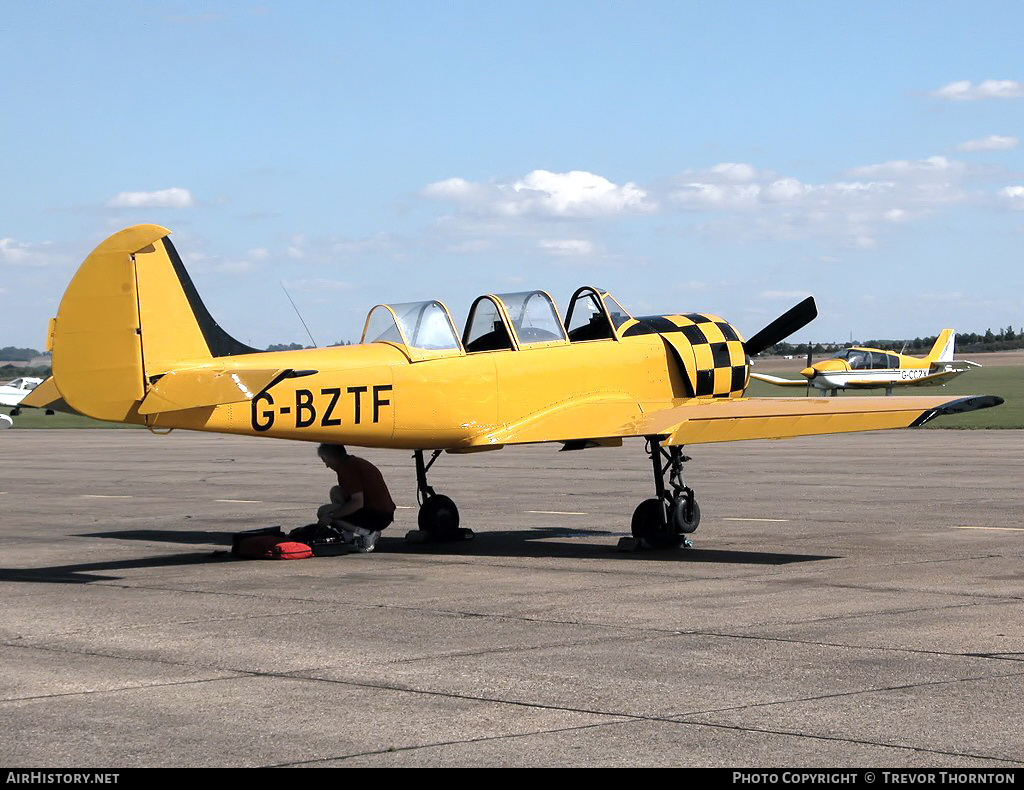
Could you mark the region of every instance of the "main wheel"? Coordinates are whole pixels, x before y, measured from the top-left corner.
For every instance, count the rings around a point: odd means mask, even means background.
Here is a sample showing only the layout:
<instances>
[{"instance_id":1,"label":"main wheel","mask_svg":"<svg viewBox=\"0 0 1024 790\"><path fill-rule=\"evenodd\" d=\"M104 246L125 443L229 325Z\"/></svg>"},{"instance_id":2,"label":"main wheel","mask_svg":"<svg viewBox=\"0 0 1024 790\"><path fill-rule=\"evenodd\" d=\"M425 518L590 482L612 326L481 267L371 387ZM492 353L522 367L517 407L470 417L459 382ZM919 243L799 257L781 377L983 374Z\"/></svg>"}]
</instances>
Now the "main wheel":
<instances>
[{"instance_id":1,"label":"main wheel","mask_svg":"<svg viewBox=\"0 0 1024 790\"><path fill-rule=\"evenodd\" d=\"M430 534L432 538L445 539L453 539L458 536L460 520L458 510L455 504L449 497L442 495L435 495L428 498L420 508L418 516L418 524L421 530Z\"/></svg>"},{"instance_id":2,"label":"main wheel","mask_svg":"<svg viewBox=\"0 0 1024 790\"><path fill-rule=\"evenodd\" d=\"M682 544L683 538L673 523L672 519L668 520L668 524L663 524L664 503L655 497L639 503L632 516L631 529L633 536L646 542L651 548L660 549L677 548Z\"/></svg>"},{"instance_id":3,"label":"main wheel","mask_svg":"<svg viewBox=\"0 0 1024 790\"><path fill-rule=\"evenodd\" d=\"M685 495L675 497L670 507L670 521L677 531L683 534L689 534L696 530L700 522L700 509L695 499L691 499Z\"/></svg>"}]
</instances>

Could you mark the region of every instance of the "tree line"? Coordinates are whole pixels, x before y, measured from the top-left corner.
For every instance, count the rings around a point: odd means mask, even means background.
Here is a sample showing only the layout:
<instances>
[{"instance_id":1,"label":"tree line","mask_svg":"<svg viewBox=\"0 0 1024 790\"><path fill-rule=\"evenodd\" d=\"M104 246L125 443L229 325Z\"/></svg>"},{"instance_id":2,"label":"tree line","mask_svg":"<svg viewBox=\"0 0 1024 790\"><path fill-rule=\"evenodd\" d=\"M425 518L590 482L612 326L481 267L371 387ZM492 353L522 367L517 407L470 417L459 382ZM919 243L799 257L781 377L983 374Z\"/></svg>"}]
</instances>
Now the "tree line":
<instances>
[{"instance_id":1,"label":"tree line","mask_svg":"<svg viewBox=\"0 0 1024 790\"><path fill-rule=\"evenodd\" d=\"M814 356L837 351L852 345L856 345L921 356L927 353L935 345L938 335L902 340L874 339L861 342L843 343L793 343L781 342L764 352L771 355L796 356L807 355L809 348ZM985 352L1020 349L1024 347L1024 329L1015 330L1011 325L997 331L988 328L984 333L964 332L956 332L956 353Z\"/></svg>"}]
</instances>

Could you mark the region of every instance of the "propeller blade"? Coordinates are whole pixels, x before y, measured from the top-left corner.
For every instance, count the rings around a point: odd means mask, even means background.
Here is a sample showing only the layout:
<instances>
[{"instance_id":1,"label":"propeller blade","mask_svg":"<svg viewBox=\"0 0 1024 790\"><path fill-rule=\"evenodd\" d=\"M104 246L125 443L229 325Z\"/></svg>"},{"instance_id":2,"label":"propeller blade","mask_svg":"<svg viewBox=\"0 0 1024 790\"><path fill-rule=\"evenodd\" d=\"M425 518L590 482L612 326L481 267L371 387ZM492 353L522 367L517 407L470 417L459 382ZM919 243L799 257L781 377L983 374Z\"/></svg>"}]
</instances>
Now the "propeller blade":
<instances>
[{"instance_id":1,"label":"propeller blade","mask_svg":"<svg viewBox=\"0 0 1024 790\"><path fill-rule=\"evenodd\" d=\"M817 311L813 296L807 298L770 323L746 342L745 347L746 353L751 356L755 355L790 336L814 319L817 315Z\"/></svg>"}]
</instances>

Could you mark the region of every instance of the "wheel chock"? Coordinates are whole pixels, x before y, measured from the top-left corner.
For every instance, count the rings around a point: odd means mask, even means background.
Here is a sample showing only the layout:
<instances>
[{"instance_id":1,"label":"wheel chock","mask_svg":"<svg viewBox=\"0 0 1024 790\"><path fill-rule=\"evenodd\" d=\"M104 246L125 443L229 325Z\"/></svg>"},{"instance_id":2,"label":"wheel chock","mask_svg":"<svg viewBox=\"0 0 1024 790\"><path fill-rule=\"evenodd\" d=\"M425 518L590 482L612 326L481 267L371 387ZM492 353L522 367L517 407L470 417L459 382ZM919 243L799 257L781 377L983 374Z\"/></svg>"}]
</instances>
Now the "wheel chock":
<instances>
[{"instance_id":1,"label":"wheel chock","mask_svg":"<svg viewBox=\"0 0 1024 790\"><path fill-rule=\"evenodd\" d=\"M475 539L475 534L471 529L463 528L459 528L452 533L451 536L440 537L426 530L411 530L406 533L405 538L406 542L411 543L435 543L459 541L467 541Z\"/></svg>"}]
</instances>

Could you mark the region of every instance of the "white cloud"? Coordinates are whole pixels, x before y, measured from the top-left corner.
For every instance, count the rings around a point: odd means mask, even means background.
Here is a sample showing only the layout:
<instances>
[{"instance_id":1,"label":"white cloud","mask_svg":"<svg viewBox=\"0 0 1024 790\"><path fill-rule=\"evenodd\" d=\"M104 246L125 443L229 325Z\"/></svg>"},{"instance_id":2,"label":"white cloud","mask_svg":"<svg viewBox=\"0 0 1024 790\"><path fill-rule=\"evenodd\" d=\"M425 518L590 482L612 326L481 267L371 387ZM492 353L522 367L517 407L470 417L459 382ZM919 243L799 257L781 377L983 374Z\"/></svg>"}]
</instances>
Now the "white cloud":
<instances>
[{"instance_id":1,"label":"white cloud","mask_svg":"<svg viewBox=\"0 0 1024 790\"><path fill-rule=\"evenodd\" d=\"M986 80L976 85L969 81L964 80L950 83L933 92L933 96L944 99L963 101L997 98L1001 99L1024 98L1024 83L1011 80Z\"/></svg>"},{"instance_id":2,"label":"white cloud","mask_svg":"<svg viewBox=\"0 0 1024 790\"><path fill-rule=\"evenodd\" d=\"M633 183L618 185L601 176L585 171L574 171L559 173L538 169L511 183L473 183L461 178L452 178L430 184L422 190L422 194L429 198L454 202L471 211L508 217L533 216L572 217L586 218L648 212L656 209L648 197L648 193Z\"/></svg>"},{"instance_id":3,"label":"white cloud","mask_svg":"<svg viewBox=\"0 0 1024 790\"><path fill-rule=\"evenodd\" d=\"M477 254L489 252L494 249L495 245L492 240L484 239L471 239L447 245L443 248L446 253L453 254Z\"/></svg>"},{"instance_id":4,"label":"white cloud","mask_svg":"<svg viewBox=\"0 0 1024 790\"><path fill-rule=\"evenodd\" d=\"M547 240L540 240L538 244L542 250L552 255L569 257L574 256L590 255L594 250L594 246L590 241L575 239L563 239L555 240L549 239Z\"/></svg>"},{"instance_id":5,"label":"white cloud","mask_svg":"<svg viewBox=\"0 0 1024 790\"><path fill-rule=\"evenodd\" d=\"M148 192L121 192L107 203L107 207L124 208L187 208L194 205L194 200L189 190L178 187Z\"/></svg>"},{"instance_id":6,"label":"white cloud","mask_svg":"<svg viewBox=\"0 0 1024 790\"><path fill-rule=\"evenodd\" d=\"M991 135L985 138L963 142L957 147L959 151L983 151L1012 150L1018 147L1019 143L1019 139L1013 136Z\"/></svg>"},{"instance_id":7,"label":"white cloud","mask_svg":"<svg viewBox=\"0 0 1024 790\"><path fill-rule=\"evenodd\" d=\"M971 193L965 188L972 171L963 163L939 155L918 160L897 160L855 168L842 180L814 183L740 164L729 163L683 174L669 193L667 205L686 212L698 211L713 217L702 224L702 230L746 240L755 238L798 239L829 236L857 249L877 246L879 233L887 227L908 222L943 207L970 199Z\"/></svg>"},{"instance_id":8,"label":"white cloud","mask_svg":"<svg viewBox=\"0 0 1024 790\"><path fill-rule=\"evenodd\" d=\"M757 177L757 171L753 166L743 163L722 163L712 167L711 172L724 178L730 181L741 182L747 182L754 181Z\"/></svg>"},{"instance_id":9,"label":"white cloud","mask_svg":"<svg viewBox=\"0 0 1024 790\"><path fill-rule=\"evenodd\" d=\"M954 161L942 156L933 156L920 160L897 160L855 168L849 172L858 177L899 179L932 180L937 178L946 179L953 175L961 175L965 169L962 163Z\"/></svg>"},{"instance_id":10,"label":"white cloud","mask_svg":"<svg viewBox=\"0 0 1024 790\"><path fill-rule=\"evenodd\" d=\"M762 292L756 298L767 301L784 300L788 301L790 300L805 299L809 294L805 291L783 291L771 290Z\"/></svg>"},{"instance_id":11,"label":"white cloud","mask_svg":"<svg viewBox=\"0 0 1024 790\"><path fill-rule=\"evenodd\" d=\"M1002 188L999 192L999 196L1011 209L1020 210L1024 210L1024 185L1014 185Z\"/></svg>"},{"instance_id":12,"label":"white cloud","mask_svg":"<svg viewBox=\"0 0 1024 790\"><path fill-rule=\"evenodd\" d=\"M456 202L463 202L481 199L485 196L485 189L459 177L454 177L430 184L422 190L423 194L428 197L441 200L450 200Z\"/></svg>"},{"instance_id":13,"label":"white cloud","mask_svg":"<svg viewBox=\"0 0 1024 790\"><path fill-rule=\"evenodd\" d=\"M0 238L0 265L31 267L41 267L50 265L56 262L55 257L51 252L48 244L30 244L17 241L11 238Z\"/></svg>"},{"instance_id":14,"label":"white cloud","mask_svg":"<svg viewBox=\"0 0 1024 790\"><path fill-rule=\"evenodd\" d=\"M318 293L327 292L346 292L352 290L354 286L348 282L328 279L326 278L305 278L303 279L291 280L283 283L284 287L290 291Z\"/></svg>"},{"instance_id":15,"label":"white cloud","mask_svg":"<svg viewBox=\"0 0 1024 790\"><path fill-rule=\"evenodd\" d=\"M990 180L992 173L948 156L935 155L918 159L892 160L855 167L837 179L815 182L733 161L681 173L666 184L641 187L631 182L619 185L591 172L535 170L511 182L471 182L458 177L435 182L422 189L423 196L452 203L457 210L437 219L434 228L443 237L457 237L467 244L493 239L531 236L540 249L550 256L588 258L603 253L586 241L585 222L615 217L662 215L669 230L682 214L685 218L678 232L726 237L742 243L763 239L830 239L846 247L868 249L877 246L882 235L951 207L987 199L975 182ZM572 236L550 236L550 223L529 223L529 219L574 219ZM983 142L990 147L1008 146L1017 139L993 136ZM1020 198L1006 193L1000 197L1016 209Z\"/></svg>"}]
</instances>

